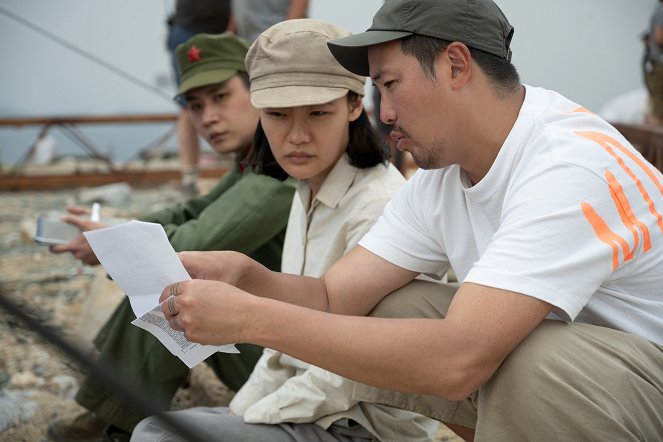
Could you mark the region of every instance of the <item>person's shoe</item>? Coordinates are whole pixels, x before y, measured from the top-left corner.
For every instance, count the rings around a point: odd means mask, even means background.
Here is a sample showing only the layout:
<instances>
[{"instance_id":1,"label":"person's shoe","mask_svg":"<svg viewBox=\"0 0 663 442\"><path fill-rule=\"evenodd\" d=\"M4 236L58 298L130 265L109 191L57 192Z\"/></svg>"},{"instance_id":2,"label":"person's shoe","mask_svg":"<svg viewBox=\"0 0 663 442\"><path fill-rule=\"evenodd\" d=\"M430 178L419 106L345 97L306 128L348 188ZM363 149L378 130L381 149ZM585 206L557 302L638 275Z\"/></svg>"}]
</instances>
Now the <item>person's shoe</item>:
<instances>
[{"instance_id":1,"label":"person's shoe","mask_svg":"<svg viewBox=\"0 0 663 442\"><path fill-rule=\"evenodd\" d=\"M76 417L59 420L49 425L47 431L48 440L52 442L101 442L104 433L104 429L108 426L108 423L91 412L84 412Z\"/></svg>"},{"instance_id":2,"label":"person's shoe","mask_svg":"<svg viewBox=\"0 0 663 442\"><path fill-rule=\"evenodd\" d=\"M109 425L104 431L103 436L103 442L129 442L131 437L131 433L129 433L113 425Z\"/></svg>"}]
</instances>

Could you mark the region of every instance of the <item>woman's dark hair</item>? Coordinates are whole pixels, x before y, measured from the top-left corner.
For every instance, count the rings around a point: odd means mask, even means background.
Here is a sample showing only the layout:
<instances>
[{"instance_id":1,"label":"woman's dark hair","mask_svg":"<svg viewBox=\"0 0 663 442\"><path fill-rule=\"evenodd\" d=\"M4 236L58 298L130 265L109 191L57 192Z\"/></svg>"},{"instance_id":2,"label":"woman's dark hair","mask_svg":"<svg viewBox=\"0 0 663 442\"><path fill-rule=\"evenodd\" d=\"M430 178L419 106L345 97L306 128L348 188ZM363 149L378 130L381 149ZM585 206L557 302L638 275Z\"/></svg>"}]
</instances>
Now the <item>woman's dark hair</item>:
<instances>
[{"instance_id":1,"label":"woman's dark hair","mask_svg":"<svg viewBox=\"0 0 663 442\"><path fill-rule=\"evenodd\" d=\"M248 73L244 71L237 71L236 75L239 76L245 85L248 91L249 89L250 91L251 81L250 83L250 78Z\"/></svg>"},{"instance_id":2,"label":"woman's dark hair","mask_svg":"<svg viewBox=\"0 0 663 442\"><path fill-rule=\"evenodd\" d=\"M379 164L386 164L390 156L390 149L373 127L365 110L363 108L360 116L349 124L349 139L346 151L351 165L361 169L371 168ZM255 172L263 174L282 180L288 176L275 159L270 148L268 140L259 121L254 137L252 146L243 163L248 167L252 168ZM346 98L351 102L359 99L359 94L349 91Z\"/></svg>"},{"instance_id":3,"label":"woman's dark hair","mask_svg":"<svg viewBox=\"0 0 663 442\"><path fill-rule=\"evenodd\" d=\"M486 75L498 94L503 97L516 90L520 83L520 79L516 69L511 62L499 57L478 49L468 47L473 58ZM440 53L444 51L450 42L432 37L415 34L401 39L401 51L406 54L413 56L417 59L422 69L431 79L435 79L435 61Z\"/></svg>"},{"instance_id":4,"label":"woman's dark hair","mask_svg":"<svg viewBox=\"0 0 663 442\"><path fill-rule=\"evenodd\" d=\"M252 145L249 151L242 161L242 163L245 167L250 168L257 173L269 176L278 180L282 181L290 177L285 170L283 170L274 157L269 146L269 143L259 120L254 135Z\"/></svg>"}]
</instances>

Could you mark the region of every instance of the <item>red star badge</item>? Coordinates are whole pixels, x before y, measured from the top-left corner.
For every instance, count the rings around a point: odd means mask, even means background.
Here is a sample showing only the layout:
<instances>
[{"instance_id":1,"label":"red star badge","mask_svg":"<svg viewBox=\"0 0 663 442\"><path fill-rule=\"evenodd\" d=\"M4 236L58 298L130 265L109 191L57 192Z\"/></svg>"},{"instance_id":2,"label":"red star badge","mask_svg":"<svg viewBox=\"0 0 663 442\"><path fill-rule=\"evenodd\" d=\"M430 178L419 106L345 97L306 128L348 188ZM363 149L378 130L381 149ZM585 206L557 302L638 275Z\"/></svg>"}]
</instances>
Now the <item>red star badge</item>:
<instances>
[{"instance_id":1,"label":"red star badge","mask_svg":"<svg viewBox=\"0 0 663 442\"><path fill-rule=\"evenodd\" d=\"M200 58L201 50L199 49L194 45L193 44L188 52L188 58L191 64L192 63L198 61L200 61L201 57Z\"/></svg>"}]
</instances>

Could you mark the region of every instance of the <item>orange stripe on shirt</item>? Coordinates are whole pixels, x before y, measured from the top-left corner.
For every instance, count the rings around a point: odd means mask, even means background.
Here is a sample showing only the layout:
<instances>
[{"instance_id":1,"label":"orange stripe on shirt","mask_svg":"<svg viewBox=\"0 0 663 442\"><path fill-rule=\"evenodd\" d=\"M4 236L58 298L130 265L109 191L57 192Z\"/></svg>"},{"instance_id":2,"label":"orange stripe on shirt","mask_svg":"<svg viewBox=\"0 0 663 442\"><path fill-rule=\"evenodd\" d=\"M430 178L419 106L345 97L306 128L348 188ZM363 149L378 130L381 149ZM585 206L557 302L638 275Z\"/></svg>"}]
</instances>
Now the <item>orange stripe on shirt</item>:
<instances>
[{"instance_id":1,"label":"orange stripe on shirt","mask_svg":"<svg viewBox=\"0 0 663 442\"><path fill-rule=\"evenodd\" d=\"M663 180L661 177L660 173L657 174L652 166L647 164L642 158L636 155L634 151L628 149L615 139L603 133L587 131L579 131L575 134L594 141L600 145L614 157L620 164L625 171L631 176L632 172L629 173L630 169L624 163L622 158L617 155L612 148L613 146L623 153L639 166L657 187L663 196Z\"/></svg>"},{"instance_id":2,"label":"orange stripe on shirt","mask_svg":"<svg viewBox=\"0 0 663 442\"><path fill-rule=\"evenodd\" d=\"M573 112L586 113L593 114L593 112L592 112L586 108L581 106L581 107L576 108Z\"/></svg>"},{"instance_id":3,"label":"orange stripe on shirt","mask_svg":"<svg viewBox=\"0 0 663 442\"><path fill-rule=\"evenodd\" d=\"M650 213L656 218L659 229L663 232L663 217L656 209L654 202L645 188L641 181L619 155L615 151L610 144L611 143L635 162L652 180L663 194L663 184L660 183L658 178L646 164L632 152L624 147L623 145L613 138L601 133L593 132L576 132L576 134L583 137L594 141L607 151L618 163L621 167L636 184L639 191L649 208Z\"/></svg>"},{"instance_id":4,"label":"orange stripe on shirt","mask_svg":"<svg viewBox=\"0 0 663 442\"><path fill-rule=\"evenodd\" d=\"M651 243L649 231L646 225L636 217L632 210L629 202L621 186L615 177L610 171L606 171L605 176L609 186L610 192L623 224L631 231L634 237L634 243L633 250L630 254L637 249L639 242L639 236L636 227L642 232L643 238L643 249L646 253L651 247Z\"/></svg>"},{"instance_id":5,"label":"orange stripe on shirt","mask_svg":"<svg viewBox=\"0 0 663 442\"><path fill-rule=\"evenodd\" d=\"M629 252L627 243L622 237L611 231L607 224L593 208L590 204L582 201L581 206L584 215L594 230L599 240L611 247L612 251L613 271L615 271L619 264L619 252L618 245L621 245L624 252L624 261L631 259L634 256Z\"/></svg>"}]
</instances>

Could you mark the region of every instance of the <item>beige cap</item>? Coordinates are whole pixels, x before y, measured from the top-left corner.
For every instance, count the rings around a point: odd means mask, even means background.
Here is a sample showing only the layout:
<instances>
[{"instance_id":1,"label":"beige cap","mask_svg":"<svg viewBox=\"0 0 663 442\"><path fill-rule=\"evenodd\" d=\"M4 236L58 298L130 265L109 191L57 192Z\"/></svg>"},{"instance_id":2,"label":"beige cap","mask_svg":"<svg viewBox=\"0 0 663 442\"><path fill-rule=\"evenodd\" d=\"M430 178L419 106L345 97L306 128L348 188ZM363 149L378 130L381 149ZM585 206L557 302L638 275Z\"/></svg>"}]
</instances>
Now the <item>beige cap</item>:
<instances>
[{"instance_id":1,"label":"beige cap","mask_svg":"<svg viewBox=\"0 0 663 442\"><path fill-rule=\"evenodd\" d=\"M351 73L339 64L328 49L327 41L351 35L348 31L326 22L312 19L296 19L281 22L269 28L260 35L250 47L245 60L245 64L251 80L251 101L256 108L275 107L293 107L326 103L346 95L349 90L363 96L365 77Z\"/></svg>"}]
</instances>

